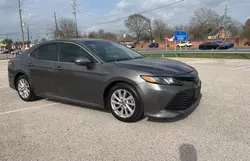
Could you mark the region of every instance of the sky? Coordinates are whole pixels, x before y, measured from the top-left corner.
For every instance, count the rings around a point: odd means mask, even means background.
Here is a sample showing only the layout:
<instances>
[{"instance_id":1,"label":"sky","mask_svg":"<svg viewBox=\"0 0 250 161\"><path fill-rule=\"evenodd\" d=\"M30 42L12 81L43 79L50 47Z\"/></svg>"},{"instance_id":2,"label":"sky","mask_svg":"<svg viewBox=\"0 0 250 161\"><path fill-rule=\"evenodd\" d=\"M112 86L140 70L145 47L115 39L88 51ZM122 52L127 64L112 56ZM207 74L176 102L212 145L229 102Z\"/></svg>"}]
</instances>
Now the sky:
<instances>
[{"instance_id":1,"label":"sky","mask_svg":"<svg viewBox=\"0 0 250 161\"><path fill-rule=\"evenodd\" d=\"M128 32L124 25L124 20L117 21L112 23L101 24L121 17L125 17L131 14L145 11L182 0L76 0L77 8L77 13L78 28L81 34L88 33L95 30L102 29L108 32L124 33ZM145 16L152 20L156 18L161 18L164 22L170 26L183 23L188 23L195 9L203 7L209 8L214 10L219 14L224 14L225 4L228 8L227 14L237 20L243 23L250 17L250 13L248 9L250 8L250 0L183 0L185 1L143 14ZM53 28L55 23L54 18L54 13L56 11L57 19L64 18L74 18L72 12L72 0L21 0L22 13L22 17L24 24L25 39L27 40L27 27L29 27L30 35L33 40L39 38L47 38L46 32L48 34L48 38L52 37L50 28ZM18 0L0 0L0 13L1 17L0 22L0 38L10 38L15 41L21 38L20 29L20 25L18 7Z\"/></svg>"}]
</instances>

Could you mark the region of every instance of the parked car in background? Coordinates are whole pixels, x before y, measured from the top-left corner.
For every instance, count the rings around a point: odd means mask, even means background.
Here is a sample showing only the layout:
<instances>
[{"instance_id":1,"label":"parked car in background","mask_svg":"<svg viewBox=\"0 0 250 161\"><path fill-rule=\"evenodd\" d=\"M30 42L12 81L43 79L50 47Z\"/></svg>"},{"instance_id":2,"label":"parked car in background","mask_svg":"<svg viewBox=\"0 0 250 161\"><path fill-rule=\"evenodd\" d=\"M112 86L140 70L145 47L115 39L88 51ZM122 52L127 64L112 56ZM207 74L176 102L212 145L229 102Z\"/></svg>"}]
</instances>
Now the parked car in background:
<instances>
[{"instance_id":1,"label":"parked car in background","mask_svg":"<svg viewBox=\"0 0 250 161\"><path fill-rule=\"evenodd\" d=\"M206 42L199 45L199 47L200 50L217 49L229 49L229 47L230 46L226 45L216 42Z\"/></svg>"},{"instance_id":2,"label":"parked car in background","mask_svg":"<svg viewBox=\"0 0 250 161\"><path fill-rule=\"evenodd\" d=\"M192 42L190 41L182 41L182 42L177 44L176 46L179 47L192 47Z\"/></svg>"},{"instance_id":3,"label":"parked car in background","mask_svg":"<svg viewBox=\"0 0 250 161\"><path fill-rule=\"evenodd\" d=\"M222 41L216 41L216 42L225 46L228 46L230 48L234 47L234 43L230 42Z\"/></svg>"},{"instance_id":4,"label":"parked car in background","mask_svg":"<svg viewBox=\"0 0 250 161\"><path fill-rule=\"evenodd\" d=\"M70 40L53 40L41 43L25 51L8 62L8 79L10 87L16 90L22 100L27 101L32 101L36 100L40 97L48 98L100 108L108 108L116 119L126 122L132 122L140 120L144 116L160 118L172 118L188 115L198 106L202 96L201 91L202 84L196 69L180 61L170 59L152 58L145 57L139 53L120 44L115 42L106 40L84 39L74 39Z\"/></svg>"},{"instance_id":5,"label":"parked car in background","mask_svg":"<svg viewBox=\"0 0 250 161\"><path fill-rule=\"evenodd\" d=\"M248 42L245 42L244 46L250 46L250 41L246 41Z\"/></svg>"},{"instance_id":6,"label":"parked car in background","mask_svg":"<svg viewBox=\"0 0 250 161\"><path fill-rule=\"evenodd\" d=\"M157 43L152 43L147 46L150 48L158 48L159 46L159 44Z\"/></svg>"},{"instance_id":7,"label":"parked car in background","mask_svg":"<svg viewBox=\"0 0 250 161\"><path fill-rule=\"evenodd\" d=\"M127 44L126 46L129 48L135 48L136 47L135 43L131 43L133 44Z\"/></svg>"}]
</instances>

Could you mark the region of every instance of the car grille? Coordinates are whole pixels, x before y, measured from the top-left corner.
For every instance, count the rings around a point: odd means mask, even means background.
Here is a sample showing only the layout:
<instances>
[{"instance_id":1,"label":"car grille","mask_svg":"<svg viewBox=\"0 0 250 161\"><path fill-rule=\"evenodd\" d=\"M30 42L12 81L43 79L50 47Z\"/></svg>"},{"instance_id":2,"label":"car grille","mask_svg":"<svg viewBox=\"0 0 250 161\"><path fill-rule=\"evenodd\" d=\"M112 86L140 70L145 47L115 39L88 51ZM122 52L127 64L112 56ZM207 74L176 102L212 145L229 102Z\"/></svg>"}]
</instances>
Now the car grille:
<instances>
[{"instance_id":1,"label":"car grille","mask_svg":"<svg viewBox=\"0 0 250 161\"><path fill-rule=\"evenodd\" d=\"M196 88L198 89L187 90L183 92L177 94L167 106L166 109L174 109L172 108L179 109L184 109L188 108L199 98L200 94L201 87Z\"/></svg>"},{"instance_id":2,"label":"car grille","mask_svg":"<svg viewBox=\"0 0 250 161\"><path fill-rule=\"evenodd\" d=\"M198 82L199 80L199 78L197 77L177 77L174 79L181 81L195 82Z\"/></svg>"}]
</instances>

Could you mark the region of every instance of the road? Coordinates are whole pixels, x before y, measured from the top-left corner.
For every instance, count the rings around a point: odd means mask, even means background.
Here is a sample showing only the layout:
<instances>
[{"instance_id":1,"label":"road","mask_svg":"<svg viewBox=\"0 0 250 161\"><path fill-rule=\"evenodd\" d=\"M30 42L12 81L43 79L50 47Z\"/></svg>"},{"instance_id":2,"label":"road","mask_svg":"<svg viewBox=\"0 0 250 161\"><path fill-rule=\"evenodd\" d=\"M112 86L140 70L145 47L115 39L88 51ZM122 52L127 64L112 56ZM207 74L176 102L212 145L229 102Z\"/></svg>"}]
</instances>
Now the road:
<instances>
[{"instance_id":1,"label":"road","mask_svg":"<svg viewBox=\"0 0 250 161\"><path fill-rule=\"evenodd\" d=\"M193 66L198 70L202 83L202 90L203 96L200 106L186 119L174 122L158 122L147 118L135 123L124 123L117 120L108 112L85 107L56 102L46 99L28 103L21 100L16 92L8 87L7 69L7 61L0 61L0 161L17 161L46 160L50 161L83 160L98 160L109 161L113 160L126 161L212 161L247 161L250 157L250 107L250 60L201 59L178 59L178 60L185 62Z\"/></svg>"},{"instance_id":2,"label":"road","mask_svg":"<svg viewBox=\"0 0 250 161\"><path fill-rule=\"evenodd\" d=\"M0 59L9 58L13 58L13 55L11 54L0 54Z\"/></svg>"},{"instance_id":3,"label":"road","mask_svg":"<svg viewBox=\"0 0 250 161\"><path fill-rule=\"evenodd\" d=\"M160 54L177 53L181 53L179 52L186 53L205 53L209 52L214 53L241 53L250 54L250 48L230 48L232 49L222 50L207 50L191 49L187 49L189 50L182 49L180 52L180 49L177 49L176 51L172 49L165 50L159 49L138 49L136 50L143 54Z\"/></svg>"}]
</instances>

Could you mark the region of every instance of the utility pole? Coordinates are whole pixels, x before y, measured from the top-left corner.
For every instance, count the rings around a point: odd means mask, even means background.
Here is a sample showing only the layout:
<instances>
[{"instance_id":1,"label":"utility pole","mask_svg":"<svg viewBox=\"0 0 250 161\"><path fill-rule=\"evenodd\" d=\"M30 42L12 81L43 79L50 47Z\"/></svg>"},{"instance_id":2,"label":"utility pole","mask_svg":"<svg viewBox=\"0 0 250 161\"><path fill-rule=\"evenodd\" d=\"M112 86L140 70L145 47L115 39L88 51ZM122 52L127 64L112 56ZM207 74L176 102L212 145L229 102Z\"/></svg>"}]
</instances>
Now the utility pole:
<instances>
[{"instance_id":1,"label":"utility pole","mask_svg":"<svg viewBox=\"0 0 250 161\"><path fill-rule=\"evenodd\" d=\"M76 9L77 3L76 5L76 0L72 0L73 16L74 14L75 23L76 27L75 25L76 29L75 28L76 36L78 39L78 35L77 22L76 13Z\"/></svg>"},{"instance_id":2,"label":"utility pole","mask_svg":"<svg viewBox=\"0 0 250 161\"><path fill-rule=\"evenodd\" d=\"M56 28L55 37L58 37L59 36L58 27L56 15L56 12L54 12L54 16L55 24Z\"/></svg>"},{"instance_id":3,"label":"utility pole","mask_svg":"<svg viewBox=\"0 0 250 161\"><path fill-rule=\"evenodd\" d=\"M228 9L227 7L227 3L225 6L224 13L224 27L225 29L226 25L227 21L226 23Z\"/></svg>"},{"instance_id":4,"label":"utility pole","mask_svg":"<svg viewBox=\"0 0 250 161\"><path fill-rule=\"evenodd\" d=\"M30 38L29 27L27 27L27 36L29 42L30 40Z\"/></svg>"},{"instance_id":5,"label":"utility pole","mask_svg":"<svg viewBox=\"0 0 250 161\"><path fill-rule=\"evenodd\" d=\"M152 43L153 42L152 29L152 24L151 20L149 20L149 24L150 36L150 42Z\"/></svg>"},{"instance_id":6,"label":"utility pole","mask_svg":"<svg viewBox=\"0 0 250 161\"><path fill-rule=\"evenodd\" d=\"M21 33L22 43L22 47L24 44L24 33L23 28L22 15L21 3L20 0L18 0L19 14L20 21Z\"/></svg>"}]
</instances>

